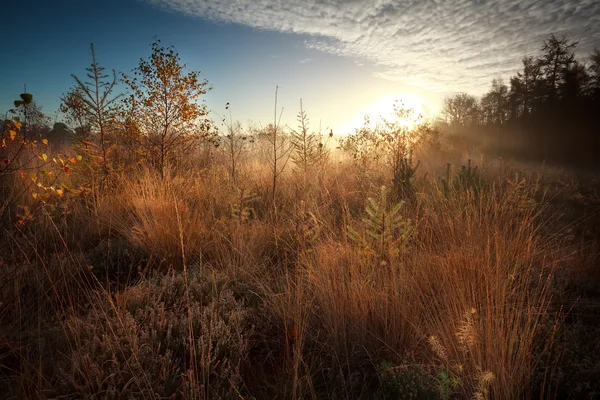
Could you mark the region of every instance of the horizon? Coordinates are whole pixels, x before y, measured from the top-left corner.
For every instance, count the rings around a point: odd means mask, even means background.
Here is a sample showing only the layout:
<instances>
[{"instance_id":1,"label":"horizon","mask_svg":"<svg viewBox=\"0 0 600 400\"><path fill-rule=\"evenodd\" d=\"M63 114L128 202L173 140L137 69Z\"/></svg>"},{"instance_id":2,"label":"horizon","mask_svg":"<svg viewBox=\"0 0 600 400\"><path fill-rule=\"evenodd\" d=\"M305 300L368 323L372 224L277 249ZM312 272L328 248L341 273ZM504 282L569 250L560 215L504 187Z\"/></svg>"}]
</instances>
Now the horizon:
<instances>
[{"instance_id":1,"label":"horizon","mask_svg":"<svg viewBox=\"0 0 600 400\"><path fill-rule=\"evenodd\" d=\"M91 60L89 44L94 43L99 64L109 72L128 73L150 54L150 46L156 36L166 46L173 45L188 69L199 71L213 89L203 97L213 120L218 121L225 110L225 104L230 102L233 119L245 124L266 125L273 120L274 92L278 86L278 114L283 106L282 124L294 128L301 98L310 121L310 128L343 135L360 126L366 113L375 118L389 113L396 98L430 117L438 113L445 97L462 91L479 96L489 89L493 78L507 79L518 70L523 56L538 54L543 39L552 33L580 42L575 53L583 60L600 41L600 5L591 1L516 2L502 1L493 5L460 1L447 4L383 1L369 3L309 2L300 10L289 1L273 5L268 2L216 1L210 6L201 1L130 0L120 2L110 0L101 4L83 4L64 2L59 4L29 3L21 18L12 18L0 28L9 62L0 66L0 112L5 113L27 84L27 89L53 122L62 121L58 111L61 95L74 85L72 74L83 78ZM124 89L124 84L118 84L117 91Z\"/></svg>"}]
</instances>

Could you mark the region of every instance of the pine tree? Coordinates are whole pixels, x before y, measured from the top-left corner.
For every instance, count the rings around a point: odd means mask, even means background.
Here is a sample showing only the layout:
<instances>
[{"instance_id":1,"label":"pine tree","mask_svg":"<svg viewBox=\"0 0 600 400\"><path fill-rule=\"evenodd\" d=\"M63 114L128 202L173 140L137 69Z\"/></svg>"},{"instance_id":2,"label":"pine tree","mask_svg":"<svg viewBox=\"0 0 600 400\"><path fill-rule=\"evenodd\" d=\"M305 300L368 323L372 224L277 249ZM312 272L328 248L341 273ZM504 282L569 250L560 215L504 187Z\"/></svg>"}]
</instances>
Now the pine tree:
<instances>
[{"instance_id":1,"label":"pine tree","mask_svg":"<svg viewBox=\"0 0 600 400\"><path fill-rule=\"evenodd\" d=\"M109 80L109 75L104 73L105 68L100 66L97 60L93 43L90 46L92 58L92 64L86 69L89 81L85 81L73 74L72 75L76 82L76 87L72 89L63 97L61 110L70 115L72 119L76 119L80 124L80 129L87 125L98 135L98 140L101 152L100 157L105 173L109 172L107 161L109 144L107 138L109 132L110 126L114 119L115 113L114 105L119 96L111 96L117 83L116 72L112 69L112 78Z\"/></svg>"},{"instance_id":2,"label":"pine tree","mask_svg":"<svg viewBox=\"0 0 600 400\"><path fill-rule=\"evenodd\" d=\"M298 124L298 131L292 131L292 137L293 147L292 160L296 165L305 175L311 167L319 163L324 158L325 153L323 144L315 134L309 131L309 120L307 114L303 108L302 100L300 100L300 110L297 116Z\"/></svg>"},{"instance_id":3,"label":"pine tree","mask_svg":"<svg viewBox=\"0 0 600 400\"><path fill-rule=\"evenodd\" d=\"M541 68L545 76L548 90L548 95L551 102L557 100L561 78L566 70L570 68L575 59L574 50L579 42L569 42L565 35L559 38L552 34L544 43L541 49L544 54L540 59Z\"/></svg>"},{"instance_id":4,"label":"pine tree","mask_svg":"<svg viewBox=\"0 0 600 400\"><path fill-rule=\"evenodd\" d=\"M398 255L408 239L412 236L413 231L411 221L405 218L401 215L401 211L404 204L402 201L395 204L389 204L388 197L388 189L382 185L380 192L379 198L368 198L367 203L365 208L366 216L363 220L363 226L361 230L355 229L349 226L348 233L351 240L375 253L381 260L387 262L390 258Z\"/></svg>"}]
</instances>

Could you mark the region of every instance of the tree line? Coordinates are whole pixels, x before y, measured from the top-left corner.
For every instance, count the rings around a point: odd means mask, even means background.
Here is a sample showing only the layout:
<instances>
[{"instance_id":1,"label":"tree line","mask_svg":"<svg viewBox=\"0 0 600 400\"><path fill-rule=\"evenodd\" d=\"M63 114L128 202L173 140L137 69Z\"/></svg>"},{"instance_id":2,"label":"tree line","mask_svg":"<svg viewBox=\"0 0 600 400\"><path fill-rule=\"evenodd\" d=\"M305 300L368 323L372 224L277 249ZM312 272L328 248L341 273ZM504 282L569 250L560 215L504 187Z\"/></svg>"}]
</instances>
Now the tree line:
<instances>
[{"instance_id":1,"label":"tree line","mask_svg":"<svg viewBox=\"0 0 600 400\"><path fill-rule=\"evenodd\" d=\"M543 43L538 56L523 56L521 69L506 82L502 79L494 79L488 92L479 98L463 92L447 97L444 101L441 118L446 129L465 136L473 143L481 144L486 150L533 160L553 162L587 167L600 165L600 137L600 51L596 48L586 60L576 59L575 50L578 42L570 41L566 36L558 37L552 34Z\"/></svg>"}]
</instances>

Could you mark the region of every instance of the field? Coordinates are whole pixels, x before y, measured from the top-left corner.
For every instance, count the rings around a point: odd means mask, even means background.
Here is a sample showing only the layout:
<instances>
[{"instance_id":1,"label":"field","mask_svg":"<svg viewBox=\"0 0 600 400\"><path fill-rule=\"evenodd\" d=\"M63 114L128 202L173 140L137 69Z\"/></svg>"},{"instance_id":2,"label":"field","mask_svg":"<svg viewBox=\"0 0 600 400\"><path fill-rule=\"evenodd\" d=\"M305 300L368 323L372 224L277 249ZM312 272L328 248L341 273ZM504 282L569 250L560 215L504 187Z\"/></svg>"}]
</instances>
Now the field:
<instances>
[{"instance_id":1,"label":"field","mask_svg":"<svg viewBox=\"0 0 600 400\"><path fill-rule=\"evenodd\" d=\"M423 399L598 398L600 377L598 235L599 185L592 174L489 156L470 159L443 141L420 143L410 157L394 158L394 150L373 159L318 145L304 159L292 135L266 131L246 146L241 136L222 136L221 146L205 145L187 149L158 170L147 163L124 162L132 156L115 145L110 156L128 167L107 169L98 148L39 142L19 154L21 161L1 175L0 312L0 392L3 398L392 399Z\"/></svg>"}]
</instances>

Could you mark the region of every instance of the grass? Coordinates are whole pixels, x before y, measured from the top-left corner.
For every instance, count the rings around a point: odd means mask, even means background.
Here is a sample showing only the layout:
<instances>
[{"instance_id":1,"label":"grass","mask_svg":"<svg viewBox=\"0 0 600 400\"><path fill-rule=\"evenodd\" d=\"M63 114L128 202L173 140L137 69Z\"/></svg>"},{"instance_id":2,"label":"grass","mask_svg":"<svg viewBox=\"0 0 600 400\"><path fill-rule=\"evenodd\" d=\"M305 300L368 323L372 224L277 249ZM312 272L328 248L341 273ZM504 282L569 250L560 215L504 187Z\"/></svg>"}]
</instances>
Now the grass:
<instances>
[{"instance_id":1,"label":"grass","mask_svg":"<svg viewBox=\"0 0 600 400\"><path fill-rule=\"evenodd\" d=\"M251 157L238 164L239 184L233 183L224 160L217 157L204 169L170 168L161 180L155 171L142 167L113 172L103 181L82 166L61 179L72 189L87 183L88 191L49 196L44 205L29 195L18 202L4 196L0 272L0 391L7 398L240 398L385 399L408 398L593 398L597 391L599 350L589 342L599 330L594 315L597 250L588 233L597 211L593 196L576 191L587 199L584 210L565 199L583 202L571 184L575 179L530 170L516 176L512 164L480 165L477 191L465 184L444 188L440 179L446 175L445 159L428 156L410 187L414 192L386 223L371 214L395 207L393 197L376 207L368 199L380 199L381 187L392 182L388 171L381 165L357 173L351 161L318 163L311 178L289 166L278 178L277 207L273 208L269 166ZM16 194L26 183L16 176L2 182L4 190ZM33 217L17 224L19 207L26 203ZM387 224L390 233L372 232L374 224ZM585 296L591 307L579 306ZM410 225L412 234L399 237Z\"/></svg>"}]
</instances>

